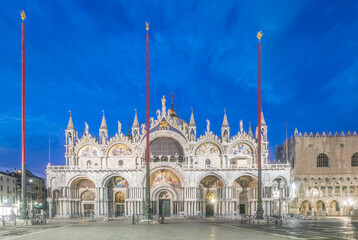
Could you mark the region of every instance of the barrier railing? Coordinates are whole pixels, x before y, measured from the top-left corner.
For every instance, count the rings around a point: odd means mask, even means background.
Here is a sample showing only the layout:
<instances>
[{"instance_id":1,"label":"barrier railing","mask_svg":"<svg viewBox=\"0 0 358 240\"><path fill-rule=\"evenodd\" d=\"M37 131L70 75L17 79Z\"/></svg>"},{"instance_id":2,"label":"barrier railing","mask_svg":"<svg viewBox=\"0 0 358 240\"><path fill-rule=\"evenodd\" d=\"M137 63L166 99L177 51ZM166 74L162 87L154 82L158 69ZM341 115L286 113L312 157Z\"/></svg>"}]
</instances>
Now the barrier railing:
<instances>
[{"instance_id":1,"label":"barrier railing","mask_svg":"<svg viewBox=\"0 0 358 240\"><path fill-rule=\"evenodd\" d=\"M280 224L281 226L282 222L282 216L280 215L267 215L265 216L267 223L268 226L270 222L273 223L277 224L276 225Z\"/></svg>"},{"instance_id":2,"label":"barrier railing","mask_svg":"<svg viewBox=\"0 0 358 240\"><path fill-rule=\"evenodd\" d=\"M257 225L258 224L260 223L260 220L263 222L266 221L267 224L274 223L277 225L282 224L282 219L283 219L281 215L267 215L262 219L257 219L256 216L257 215L240 215L241 219L241 223L251 224L255 224L255 220Z\"/></svg>"},{"instance_id":3,"label":"barrier railing","mask_svg":"<svg viewBox=\"0 0 358 240\"><path fill-rule=\"evenodd\" d=\"M132 217L132 224L140 224L141 221L144 220L144 216L146 215L143 214L133 214ZM164 224L164 215L154 215L152 218L152 219L157 221L158 223L163 224Z\"/></svg>"},{"instance_id":4,"label":"barrier railing","mask_svg":"<svg viewBox=\"0 0 358 240\"><path fill-rule=\"evenodd\" d=\"M159 166L176 165L184 169L208 169L212 170L219 169L257 169L257 164L234 164L215 166L210 166L210 167L203 165L204 166L195 165L189 166L185 163L163 162L155 162L150 164L154 166ZM99 170L131 170L144 169L146 165L142 165L134 168L126 166L118 166L114 167L108 166L90 166L92 167L82 166L52 165L47 167L47 170L60 171L81 171L88 170L86 171ZM279 169L290 168L290 164L264 164L262 168L265 169Z\"/></svg>"}]
</instances>

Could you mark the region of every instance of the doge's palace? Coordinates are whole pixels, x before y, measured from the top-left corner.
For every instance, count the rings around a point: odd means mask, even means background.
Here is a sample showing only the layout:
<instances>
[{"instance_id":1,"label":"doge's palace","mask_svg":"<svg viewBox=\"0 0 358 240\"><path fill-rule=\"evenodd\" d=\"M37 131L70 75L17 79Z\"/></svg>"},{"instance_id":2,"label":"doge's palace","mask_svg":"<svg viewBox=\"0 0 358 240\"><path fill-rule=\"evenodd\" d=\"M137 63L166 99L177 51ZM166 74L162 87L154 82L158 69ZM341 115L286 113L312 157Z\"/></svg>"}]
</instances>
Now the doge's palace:
<instances>
[{"instance_id":1,"label":"doge's palace","mask_svg":"<svg viewBox=\"0 0 358 240\"><path fill-rule=\"evenodd\" d=\"M226 111L224 114L220 137L216 135L210 130L210 123L208 119L205 134L198 136L193 111L189 123L180 118L173 108L167 109L164 95L161 101L161 110L157 110L156 115L150 119L150 126L139 124L136 111L130 135L122 134L121 124L118 120L118 131L113 137L109 137L104 114L99 130L99 138L92 136L87 122L82 136L75 130L71 115L65 133L66 141L65 164L56 166L49 164L46 171L47 178L49 211L51 217L108 216L127 216L144 213L145 173L145 139L148 128L150 132L150 175L152 210L154 215L160 214L169 217L189 216L200 215L204 217L225 216L234 216L240 214L254 214L257 207L257 129L254 136L251 125L246 133L241 120L240 131L231 137ZM262 113L261 121L262 141L262 190L264 214L287 214L289 210L289 201L290 167L286 164L272 164L268 162L267 126Z\"/></svg>"}]
</instances>

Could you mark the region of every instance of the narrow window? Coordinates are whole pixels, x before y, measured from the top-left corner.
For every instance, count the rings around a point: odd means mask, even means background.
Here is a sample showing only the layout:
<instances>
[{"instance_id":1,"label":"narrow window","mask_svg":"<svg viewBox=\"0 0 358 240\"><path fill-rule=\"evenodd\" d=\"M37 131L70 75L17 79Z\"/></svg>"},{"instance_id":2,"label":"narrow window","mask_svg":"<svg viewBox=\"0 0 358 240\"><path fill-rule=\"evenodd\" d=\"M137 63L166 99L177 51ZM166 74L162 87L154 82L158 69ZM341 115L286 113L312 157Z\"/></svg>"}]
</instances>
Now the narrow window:
<instances>
[{"instance_id":1,"label":"narrow window","mask_svg":"<svg viewBox=\"0 0 358 240\"><path fill-rule=\"evenodd\" d=\"M357 153L353 154L353 155L351 159L351 166L354 167L358 166L358 153Z\"/></svg>"},{"instance_id":2,"label":"narrow window","mask_svg":"<svg viewBox=\"0 0 358 240\"><path fill-rule=\"evenodd\" d=\"M317 160L317 167L329 167L329 160L327 155L323 153L322 153L318 155Z\"/></svg>"}]
</instances>

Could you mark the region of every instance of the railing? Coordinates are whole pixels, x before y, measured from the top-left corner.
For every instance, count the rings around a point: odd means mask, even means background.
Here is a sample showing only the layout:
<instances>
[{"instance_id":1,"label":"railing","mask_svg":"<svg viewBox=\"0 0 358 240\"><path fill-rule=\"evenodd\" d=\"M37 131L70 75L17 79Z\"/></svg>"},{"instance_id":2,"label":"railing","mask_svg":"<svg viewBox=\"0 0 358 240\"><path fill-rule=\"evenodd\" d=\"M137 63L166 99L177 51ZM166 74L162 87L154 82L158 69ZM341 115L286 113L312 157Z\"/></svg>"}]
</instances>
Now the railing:
<instances>
[{"instance_id":1,"label":"railing","mask_svg":"<svg viewBox=\"0 0 358 240\"><path fill-rule=\"evenodd\" d=\"M152 168L160 166L177 166L182 168L186 170L203 170L234 169L257 169L257 164L234 164L215 166L210 166L192 165L190 166L185 163L167 162L155 162L151 164ZM137 168L133 168L122 166L110 167L112 166L93 166L89 167L85 166L74 166L60 165L56 166L52 164L51 166L47 166L47 170L58 171L68 171L101 170L131 170L144 169L146 165L141 165ZM264 164L262 169L281 169L290 168L290 164Z\"/></svg>"},{"instance_id":2,"label":"railing","mask_svg":"<svg viewBox=\"0 0 358 240\"><path fill-rule=\"evenodd\" d=\"M271 223L275 223L276 225L280 224L281 226L282 222L282 218L283 219L281 215L267 215L261 220L266 221L267 225L268 225ZM254 215L240 215L241 217L241 223L244 224L244 223L249 224L255 224L255 219L257 222L258 225L260 223L260 219L256 218L258 216Z\"/></svg>"},{"instance_id":3,"label":"railing","mask_svg":"<svg viewBox=\"0 0 358 240\"><path fill-rule=\"evenodd\" d=\"M267 223L268 226L270 222L272 222L276 224L276 225L281 224L282 224L282 216L280 215L267 215L265 216Z\"/></svg>"},{"instance_id":4,"label":"railing","mask_svg":"<svg viewBox=\"0 0 358 240\"><path fill-rule=\"evenodd\" d=\"M1 216L1 221L3 226L8 225L16 225L16 220L17 216L15 215L3 215L5 216Z\"/></svg>"},{"instance_id":5,"label":"railing","mask_svg":"<svg viewBox=\"0 0 358 240\"><path fill-rule=\"evenodd\" d=\"M47 217L43 215L36 215L25 219L26 223L26 225L29 223L31 223L31 225L39 225L46 224ZM17 221L21 218L19 216L13 215L3 215L5 216L1 216L1 222L3 226L10 225L17 225Z\"/></svg>"},{"instance_id":6,"label":"railing","mask_svg":"<svg viewBox=\"0 0 358 240\"><path fill-rule=\"evenodd\" d=\"M30 218L32 225L39 225L46 224L46 217L42 215L36 215Z\"/></svg>"},{"instance_id":7,"label":"railing","mask_svg":"<svg viewBox=\"0 0 358 240\"><path fill-rule=\"evenodd\" d=\"M253 223L254 225L254 221L256 216L254 215L246 215L242 214L241 217L241 223L246 223L250 224Z\"/></svg>"},{"instance_id":8,"label":"railing","mask_svg":"<svg viewBox=\"0 0 358 240\"><path fill-rule=\"evenodd\" d=\"M133 215L132 216L132 224L140 224L143 219L144 221L144 216L146 215L142 214L135 214ZM161 224L164 224L164 215L155 215L151 218L155 221L156 221Z\"/></svg>"}]
</instances>

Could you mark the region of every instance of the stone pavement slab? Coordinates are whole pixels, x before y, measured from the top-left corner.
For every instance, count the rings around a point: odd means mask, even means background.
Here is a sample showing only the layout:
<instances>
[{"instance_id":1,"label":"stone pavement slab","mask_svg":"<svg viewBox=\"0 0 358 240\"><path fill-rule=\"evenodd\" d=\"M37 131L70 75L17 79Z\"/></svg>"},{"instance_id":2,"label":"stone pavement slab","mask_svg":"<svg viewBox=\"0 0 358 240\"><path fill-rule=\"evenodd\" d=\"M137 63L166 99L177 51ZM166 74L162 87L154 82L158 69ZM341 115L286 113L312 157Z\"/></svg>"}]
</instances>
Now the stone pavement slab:
<instances>
[{"instance_id":1,"label":"stone pavement slab","mask_svg":"<svg viewBox=\"0 0 358 240\"><path fill-rule=\"evenodd\" d=\"M98 239L102 240L109 239L153 239L157 240L168 239L192 239L196 240L203 239L238 240L263 239L267 240L276 239L315 239L319 240L330 239L358 239L358 224L350 223L345 219L333 219L322 221L294 221L286 220L283 225L278 225L272 224L268 225L262 222L259 224L242 224L237 220L210 219L188 220L176 220L178 219L167 220L165 224L153 225L131 225L129 219L109 222L97 221L99 222L86 222L70 219L72 220L50 221L48 225L26 226L12 226L0 227L0 240L7 239L49 239L53 240L60 239L85 239L83 240Z\"/></svg>"},{"instance_id":2,"label":"stone pavement slab","mask_svg":"<svg viewBox=\"0 0 358 240\"><path fill-rule=\"evenodd\" d=\"M0 229L0 239L17 239L19 240L32 238L38 240L49 239L53 240L60 239L84 239L82 240L98 239L102 240L109 239L156 239L154 240L171 239L175 240L184 239L221 239L234 240L243 239L247 240L252 239L264 239L268 240L279 239L290 239L284 236L274 235L268 235L263 232L253 231L249 229L240 229L235 227L229 226L214 225L209 223L191 223L152 225L132 225L127 223L117 222L110 222L108 223L96 223L74 224L70 224L62 226L45 226L39 227L29 226L25 228Z\"/></svg>"}]
</instances>

